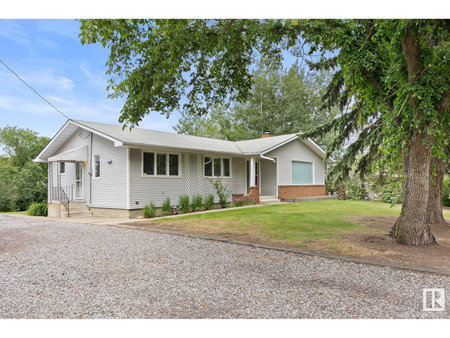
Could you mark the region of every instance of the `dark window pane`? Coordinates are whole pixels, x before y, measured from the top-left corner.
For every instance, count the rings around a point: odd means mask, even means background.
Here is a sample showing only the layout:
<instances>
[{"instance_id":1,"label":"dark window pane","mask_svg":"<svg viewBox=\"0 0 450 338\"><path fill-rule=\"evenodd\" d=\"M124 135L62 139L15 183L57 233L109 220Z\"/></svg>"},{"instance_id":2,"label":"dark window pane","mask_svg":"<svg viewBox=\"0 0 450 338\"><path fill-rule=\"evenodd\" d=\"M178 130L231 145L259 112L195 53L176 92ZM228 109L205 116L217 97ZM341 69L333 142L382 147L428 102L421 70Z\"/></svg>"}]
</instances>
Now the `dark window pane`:
<instances>
[{"instance_id":1,"label":"dark window pane","mask_svg":"<svg viewBox=\"0 0 450 338\"><path fill-rule=\"evenodd\" d=\"M221 159L219 158L214 158L214 176L221 176Z\"/></svg>"},{"instance_id":2,"label":"dark window pane","mask_svg":"<svg viewBox=\"0 0 450 338\"><path fill-rule=\"evenodd\" d=\"M60 162L60 173L63 174L65 173L65 162Z\"/></svg>"},{"instance_id":3,"label":"dark window pane","mask_svg":"<svg viewBox=\"0 0 450 338\"><path fill-rule=\"evenodd\" d=\"M208 177L212 176L212 158L210 157L205 157L204 160L204 175Z\"/></svg>"},{"instance_id":4,"label":"dark window pane","mask_svg":"<svg viewBox=\"0 0 450 338\"><path fill-rule=\"evenodd\" d=\"M147 175L154 175L154 153L152 153L144 152L143 167L143 173Z\"/></svg>"},{"instance_id":5,"label":"dark window pane","mask_svg":"<svg viewBox=\"0 0 450 338\"><path fill-rule=\"evenodd\" d=\"M169 175L172 176L178 176L179 174L179 156L176 154L169 154Z\"/></svg>"},{"instance_id":6,"label":"dark window pane","mask_svg":"<svg viewBox=\"0 0 450 338\"><path fill-rule=\"evenodd\" d=\"M157 175L166 175L166 167L167 155L165 154L157 154Z\"/></svg>"},{"instance_id":7,"label":"dark window pane","mask_svg":"<svg viewBox=\"0 0 450 338\"><path fill-rule=\"evenodd\" d=\"M223 176L226 177L230 177L230 159L228 159L224 158L223 161Z\"/></svg>"},{"instance_id":8,"label":"dark window pane","mask_svg":"<svg viewBox=\"0 0 450 338\"><path fill-rule=\"evenodd\" d=\"M100 155L96 155L94 156L95 164L95 168L94 166L95 172L95 176L96 178L100 177Z\"/></svg>"}]
</instances>

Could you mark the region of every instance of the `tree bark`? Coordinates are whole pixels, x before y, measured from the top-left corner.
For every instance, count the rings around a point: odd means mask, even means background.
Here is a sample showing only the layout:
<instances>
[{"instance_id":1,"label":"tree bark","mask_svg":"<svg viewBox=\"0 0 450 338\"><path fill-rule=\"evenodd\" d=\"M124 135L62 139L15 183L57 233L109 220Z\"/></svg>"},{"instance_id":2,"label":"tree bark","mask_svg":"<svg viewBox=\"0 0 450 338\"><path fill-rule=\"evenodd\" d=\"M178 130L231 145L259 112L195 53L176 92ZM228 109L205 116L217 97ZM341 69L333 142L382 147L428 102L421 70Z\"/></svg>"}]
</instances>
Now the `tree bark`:
<instances>
[{"instance_id":1,"label":"tree bark","mask_svg":"<svg viewBox=\"0 0 450 338\"><path fill-rule=\"evenodd\" d=\"M424 245L437 244L435 237L432 234L427 222L427 209L429 193L429 174L431 158L431 149L423 144L423 135L416 129L411 138L411 143L409 155L409 164L406 179L406 191L401 213L390 234L401 244L412 245ZM428 134L426 138L432 138Z\"/></svg>"},{"instance_id":2,"label":"tree bark","mask_svg":"<svg viewBox=\"0 0 450 338\"><path fill-rule=\"evenodd\" d=\"M429 174L431 180L430 185L428 202L427 209L427 224L447 223L443 216L442 201L443 185L445 169L444 161L432 156L430 170L430 176Z\"/></svg>"},{"instance_id":3,"label":"tree bark","mask_svg":"<svg viewBox=\"0 0 450 338\"><path fill-rule=\"evenodd\" d=\"M408 158L402 158L402 162L407 163L406 176L404 178L405 190L401 213L391 231L391 235L401 244L412 245L426 245L437 244L434 236L433 236L427 223L427 209L429 194L430 183L429 178L430 167L432 154L429 146L433 141L433 137L427 133L425 123L423 122L412 129L411 138L409 144L409 152L402 151L402 156L408 156ZM414 32L414 24L411 24L408 28L405 36L401 42L406 64L408 71L408 82L414 83L424 68L421 62L419 45ZM416 116L417 120L423 120L424 116L424 112L419 109L417 99L412 95L410 99L412 111Z\"/></svg>"}]
</instances>

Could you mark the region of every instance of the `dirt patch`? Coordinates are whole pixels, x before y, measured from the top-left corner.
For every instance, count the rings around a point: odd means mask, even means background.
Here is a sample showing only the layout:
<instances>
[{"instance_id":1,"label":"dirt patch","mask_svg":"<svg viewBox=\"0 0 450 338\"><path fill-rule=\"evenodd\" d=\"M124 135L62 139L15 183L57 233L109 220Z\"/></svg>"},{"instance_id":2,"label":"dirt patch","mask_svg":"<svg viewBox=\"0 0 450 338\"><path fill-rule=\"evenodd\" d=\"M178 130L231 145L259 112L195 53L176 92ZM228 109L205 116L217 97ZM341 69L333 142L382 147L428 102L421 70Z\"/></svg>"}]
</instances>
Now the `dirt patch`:
<instances>
[{"instance_id":1,"label":"dirt patch","mask_svg":"<svg viewBox=\"0 0 450 338\"><path fill-rule=\"evenodd\" d=\"M450 271L450 224L434 224L430 225L431 230L438 242L439 246L407 246L396 243L394 239L388 236L388 234L397 217L383 216L379 217L362 217L352 219L352 222L360 224L369 228L379 230L379 234L368 235L366 234L354 234L343 236L344 242L351 242L365 250L361 250L361 257L369 259L378 260L415 267L427 267L446 271Z\"/></svg>"}]
</instances>

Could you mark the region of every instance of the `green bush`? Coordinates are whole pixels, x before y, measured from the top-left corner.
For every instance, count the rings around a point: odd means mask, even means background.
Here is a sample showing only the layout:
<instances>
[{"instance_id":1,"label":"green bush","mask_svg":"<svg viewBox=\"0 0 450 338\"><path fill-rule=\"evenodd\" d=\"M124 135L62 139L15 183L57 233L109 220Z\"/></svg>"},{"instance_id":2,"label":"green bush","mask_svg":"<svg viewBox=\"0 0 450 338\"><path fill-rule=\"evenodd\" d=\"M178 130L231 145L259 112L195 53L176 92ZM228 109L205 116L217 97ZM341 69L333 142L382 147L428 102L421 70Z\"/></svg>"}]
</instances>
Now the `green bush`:
<instances>
[{"instance_id":1,"label":"green bush","mask_svg":"<svg viewBox=\"0 0 450 338\"><path fill-rule=\"evenodd\" d=\"M181 195L179 199L179 206L182 213L189 213L190 211L190 203L189 196L187 195Z\"/></svg>"},{"instance_id":2,"label":"green bush","mask_svg":"<svg viewBox=\"0 0 450 338\"><path fill-rule=\"evenodd\" d=\"M191 208L193 212L197 211L201 211L203 208L203 200L201 195L196 195L192 197L191 206Z\"/></svg>"},{"instance_id":3,"label":"green bush","mask_svg":"<svg viewBox=\"0 0 450 338\"><path fill-rule=\"evenodd\" d=\"M163 203L162 206L162 215L165 216L170 215L171 213L171 205L170 198L166 198Z\"/></svg>"},{"instance_id":4,"label":"green bush","mask_svg":"<svg viewBox=\"0 0 450 338\"><path fill-rule=\"evenodd\" d=\"M450 207L450 178L449 176L445 176L444 178L442 200L443 206Z\"/></svg>"},{"instance_id":5,"label":"green bush","mask_svg":"<svg viewBox=\"0 0 450 338\"><path fill-rule=\"evenodd\" d=\"M212 210L214 207L214 195L212 194L210 194L206 196L204 200L205 205L204 206L206 210Z\"/></svg>"},{"instance_id":6,"label":"green bush","mask_svg":"<svg viewBox=\"0 0 450 338\"><path fill-rule=\"evenodd\" d=\"M219 198L219 202L222 208L226 208L228 206L228 202L227 201L230 196L231 193L229 189L223 184L221 179L216 179L216 180L212 182L216 190L216 192Z\"/></svg>"},{"instance_id":7,"label":"green bush","mask_svg":"<svg viewBox=\"0 0 450 338\"><path fill-rule=\"evenodd\" d=\"M152 202L149 204L145 205L143 209L142 210L143 216L146 218L151 218L156 217L156 208L153 202Z\"/></svg>"},{"instance_id":8,"label":"green bush","mask_svg":"<svg viewBox=\"0 0 450 338\"><path fill-rule=\"evenodd\" d=\"M402 201L403 196L402 185L402 181L400 177L389 178L385 185L382 191L381 199L384 203L397 204L401 203Z\"/></svg>"},{"instance_id":9,"label":"green bush","mask_svg":"<svg viewBox=\"0 0 450 338\"><path fill-rule=\"evenodd\" d=\"M47 216L48 214L48 205L46 202L43 202L39 203L35 203L31 204L27 210L27 214L31 216Z\"/></svg>"}]
</instances>

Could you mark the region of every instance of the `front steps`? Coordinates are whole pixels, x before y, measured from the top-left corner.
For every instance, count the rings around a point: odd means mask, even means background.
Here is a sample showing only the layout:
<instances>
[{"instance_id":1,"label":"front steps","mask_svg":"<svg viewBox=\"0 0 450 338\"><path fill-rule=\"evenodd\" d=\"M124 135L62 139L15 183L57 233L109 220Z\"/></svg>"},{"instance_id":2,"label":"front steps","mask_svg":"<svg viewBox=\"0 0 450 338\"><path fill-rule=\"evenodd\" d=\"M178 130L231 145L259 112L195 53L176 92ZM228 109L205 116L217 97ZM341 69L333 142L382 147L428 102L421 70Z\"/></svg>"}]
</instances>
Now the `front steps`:
<instances>
[{"instance_id":1,"label":"front steps","mask_svg":"<svg viewBox=\"0 0 450 338\"><path fill-rule=\"evenodd\" d=\"M260 204L272 204L281 203L281 201L276 197L278 196L260 196Z\"/></svg>"},{"instance_id":2,"label":"front steps","mask_svg":"<svg viewBox=\"0 0 450 338\"><path fill-rule=\"evenodd\" d=\"M69 213L68 215L67 210L63 207L62 213L62 217L66 218L69 217L88 217L92 216L92 214L86 204L81 202L70 202L69 205Z\"/></svg>"}]
</instances>

